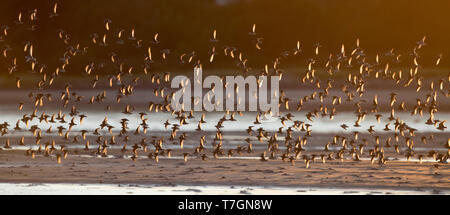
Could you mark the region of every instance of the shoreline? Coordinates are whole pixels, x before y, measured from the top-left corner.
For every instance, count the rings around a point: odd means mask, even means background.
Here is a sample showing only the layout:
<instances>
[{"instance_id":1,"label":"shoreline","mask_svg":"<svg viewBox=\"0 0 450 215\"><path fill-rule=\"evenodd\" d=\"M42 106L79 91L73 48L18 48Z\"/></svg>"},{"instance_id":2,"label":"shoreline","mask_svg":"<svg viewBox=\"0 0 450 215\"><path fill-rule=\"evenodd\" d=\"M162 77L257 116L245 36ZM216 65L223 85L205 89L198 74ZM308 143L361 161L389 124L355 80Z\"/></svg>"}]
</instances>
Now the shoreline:
<instances>
[{"instance_id":1,"label":"shoreline","mask_svg":"<svg viewBox=\"0 0 450 215\"><path fill-rule=\"evenodd\" d=\"M258 186L281 187L308 187L352 189L429 190L450 190L450 167L446 164L422 163L399 161L389 161L386 165L372 164L368 161L355 162L347 160L341 161L335 160L324 163L318 162L312 163L308 169L299 161L293 166L288 162L283 162L279 160L271 160L264 162L257 160L232 160L211 158L205 162L200 159L191 159L186 163L180 160L162 159L157 163L153 160L147 159L134 162L129 159L114 158L112 159L71 157L58 165L54 157L47 158L37 157L33 160L24 158L22 153L0 153L0 162L5 165L0 168L0 183L24 183L113 184L162 185L197 186L201 185L216 186ZM8 163L16 165L8 167Z\"/></svg>"},{"instance_id":2,"label":"shoreline","mask_svg":"<svg viewBox=\"0 0 450 215\"><path fill-rule=\"evenodd\" d=\"M249 185L201 184L136 184L130 183L106 184L84 183L2 183L0 185L0 190L9 189L14 189L13 193L6 193L6 195L13 195L16 193L22 193L34 195L36 193L49 193L57 195L74 195L83 194L87 191L90 190L91 194L107 194L105 195L127 194L168 195L224 195L228 194L237 195L271 195L365 195L404 195L431 194L450 195L450 189L422 188L409 189L385 187L368 188L366 187L350 187L302 186L271 186ZM78 188L75 190L66 191L61 192L62 188L72 188ZM94 191L90 189L100 190Z\"/></svg>"}]
</instances>

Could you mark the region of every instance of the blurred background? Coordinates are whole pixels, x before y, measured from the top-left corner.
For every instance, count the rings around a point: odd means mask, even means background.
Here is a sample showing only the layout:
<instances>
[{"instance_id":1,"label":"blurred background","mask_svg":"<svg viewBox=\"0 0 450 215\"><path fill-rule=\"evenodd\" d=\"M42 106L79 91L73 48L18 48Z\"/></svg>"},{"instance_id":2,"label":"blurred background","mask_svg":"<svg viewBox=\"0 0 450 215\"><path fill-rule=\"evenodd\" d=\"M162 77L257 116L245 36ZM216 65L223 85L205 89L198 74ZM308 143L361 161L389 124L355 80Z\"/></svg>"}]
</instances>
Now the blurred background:
<instances>
[{"instance_id":1,"label":"blurred background","mask_svg":"<svg viewBox=\"0 0 450 215\"><path fill-rule=\"evenodd\" d=\"M40 0L3 0L0 9L0 25L11 25L8 46L22 46L25 41L31 41L35 46L35 55L49 67L60 58L66 47L58 38L57 30L62 29L69 35L74 44L79 43L83 46L91 46L90 39L93 34L103 35L105 31L104 24L106 19L111 19L113 32L124 29L129 33L133 27L136 32L136 36L144 41L142 50L136 51L131 48L123 50L120 54L122 59L142 61L146 49L155 33L159 33L160 48L155 50L170 49L172 57L167 66L174 66L180 54L195 51L199 54L203 62L207 62L212 45L210 40L213 30L217 30L219 43L218 47L227 45L237 47L244 53L252 67L262 67L286 50L292 50L299 40L305 54L300 57L284 61L289 66L305 66L307 60L313 52L315 43L321 44L321 54L325 58L332 52L337 53L343 43L350 49L354 47L357 37L368 55L383 54L394 48L394 52L407 56L411 53L414 45L426 35L428 47L422 51L422 66L433 65L438 55L443 54L442 66L450 66L450 60L446 60L450 53L450 23L450 1L446 0L423 1L419 0L344 0L340 1L332 0L190 0L82 0L58 1L59 18L53 19L47 18L56 1ZM38 9L39 24L35 31L11 29L20 11L25 15L34 9ZM104 51L91 49L90 56L84 60L72 60L72 64L83 66L97 58L106 58L112 50ZM256 50L249 34L253 24L256 24L256 31L263 40L262 50ZM225 68L233 65L225 58L219 55L210 67ZM0 58L0 65L5 69L8 62Z\"/></svg>"}]
</instances>

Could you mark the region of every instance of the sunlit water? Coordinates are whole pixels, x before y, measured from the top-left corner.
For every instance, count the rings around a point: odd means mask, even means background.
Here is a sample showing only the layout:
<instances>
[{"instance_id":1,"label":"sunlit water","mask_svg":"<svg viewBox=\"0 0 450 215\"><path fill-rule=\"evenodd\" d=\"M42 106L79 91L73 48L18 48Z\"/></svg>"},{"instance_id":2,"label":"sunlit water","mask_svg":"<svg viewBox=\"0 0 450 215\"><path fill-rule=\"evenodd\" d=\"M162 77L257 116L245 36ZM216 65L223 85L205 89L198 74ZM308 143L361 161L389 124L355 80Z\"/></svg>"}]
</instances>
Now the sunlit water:
<instances>
[{"instance_id":1,"label":"sunlit water","mask_svg":"<svg viewBox=\"0 0 450 215\"><path fill-rule=\"evenodd\" d=\"M166 186L152 185L96 184L67 184L69 183L45 184L13 183L0 183L0 194L9 195L14 195L18 194L27 195L92 195L96 194L107 195L383 195L387 194L402 195L444 194L446 195L450 194L449 190L412 189L408 190L388 189L373 189L351 188L329 188L307 187L295 187L253 186L208 186L164 185Z\"/></svg>"},{"instance_id":2,"label":"sunlit water","mask_svg":"<svg viewBox=\"0 0 450 215\"><path fill-rule=\"evenodd\" d=\"M363 133L368 133L367 129L373 125L376 132L388 132L383 130L387 122L391 122L389 129L394 130L394 121L388 121L389 113L379 113L383 115L380 124L376 120L375 115L371 113L366 116L365 120L360 123L360 127L353 126L357 118L354 113L348 112L342 112L337 114L333 121L326 117L314 117L312 122L305 117L306 112L291 112L294 116L292 121L286 121L286 126L292 126L294 120L299 120L311 125L310 128L314 133L335 133L339 132L350 133L356 131ZM92 131L99 127L103 120L107 117L108 123L115 127L111 130L116 132L121 130L121 119L126 118L129 120L128 125L130 131L134 131L142 122L138 114L125 114L118 112L103 112L94 111L82 113L88 116L80 126L79 117L76 117L75 122L77 125L72 128L72 131L76 131L85 130ZM236 121L224 121L222 131L243 131L250 126L254 126L254 129L261 127L268 131L275 131L283 126L278 118L269 116L265 117L261 117L261 124L254 125L256 116L256 112L246 112L243 116L235 115ZM169 113L161 113L152 113L146 116L149 132L154 131L170 131L170 126L166 129L164 126L164 122L169 119L169 123L174 124L179 124L179 120ZM437 130L435 126L425 124L428 116L421 117L418 115L411 116L410 113L396 113L394 117L398 117L405 122L408 126L416 129L420 132L445 132ZM201 129L204 131L215 131L217 122L225 115L221 112L208 112L205 116L207 123L202 124ZM63 126L68 127L67 124L72 118L67 114L65 120L68 122L64 124L58 122L54 123L39 122L38 117L29 122L29 126L36 125L43 130L47 130L51 125L54 131L59 126ZM18 120L22 118L20 114L3 110L3 112L0 108L1 122L7 122L11 125L10 130L14 132L13 128ZM197 113L194 118L186 120L189 124L181 126L180 131L195 131L201 114ZM435 119L450 121L450 113L435 113ZM345 130L340 127L344 123L350 127ZM20 126L25 129L25 124L21 121ZM227 120L231 117L227 115ZM16 134L21 132L15 132Z\"/></svg>"},{"instance_id":3,"label":"sunlit water","mask_svg":"<svg viewBox=\"0 0 450 215\"><path fill-rule=\"evenodd\" d=\"M322 134L345 133L351 133L355 131L362 133L368 133L367 129L373 125L376 132L381 134L389 132L393 133L394 125L390 125L391 131L384 131L385 125L388 121L387 117L390 113L382 113L383 117L381 123L377 122L375 116L372 114L367 115L366 119L361 123L361 127L354 127L353 125L356 118L354 113L348 112L343 112L336 115L334 120L331 120L327 117L314 117L313 121L307 120L305 116L306 112L291 112L294 116L292 121L285 121L286 125L291 126L293 121L298 120L311 124L310 128L313 132L313 136L317 137ZM129 120L128 127L130 132L134 132L138 126L142 122L138 114L125 114L117 112L102 112L94 111L83 113L88 116L80 126L78 116L74 122L79 125L73 126L72 135L82 130L88 130L90 135L100 125L106 116L110 125L115 126L112 130L116 133L120 131L121 127L120 122L123 117ZM278 118L272 117L261 117L261 124L255 125L254 123L256 116L256 112L249 112L240 117L237 113L235 117L236 121L225 121L221 130L232 132L242 132L250 126L254 126L253 131L261 127L268 131L275 131L283 126ZM164 122L168 119L171 124L178 124L179 122L175 117L169 113L163 113L152 113L146 116L148 127L147 135L152 135L152 132L170 132L170 127L164 129ZM406 122L409 126L418 130L417 132L430 132L445 133L449 131L438 131L434 125L429 125L425 124L427 117L412 116L408 113L399 113L395 115ZM225 114L221 112L208 112L205 118L207 122L202 125L202 130L211 132L209 138L214 138L215 125ZM28 126L37 125L43 130L43 135L57 135L55 131L58 126L65 126L67 129L67 124L39 122L39 119L35 118ZM235 134L225 135L223 149L232 149L239 145L243 144L243 140L250 136ZM196 128L201 115L197 113L194 118L187 120L189 124L181 126L180 131L193 132ZM5 111L0 120L8 122L14 128L15 122L22 117L16 113ZM440 145L430 146L424 147L418 146L413 149L417 152L426 152L430 150L443 151L448 151ZM11 127L9 136L30 136L33 134L25 128L25 124L21 122L22 131L14 131ZM8 150L20 150L37 149L40 145L28 145L22 146L15 144ZM450 121L450 113L437 113L435 119L445 120ZM308 151L315 150L323 150L323 145L308 145L303 148ZM260 159L260 157L243 157L235 156L231 158L223 157L223 159ZM83 149L85 144L70 144L70 148L75 149ZM165 144L164 149L179 149L179 145ZM185 149L193 149L198 145L187 142L184 146ZM268 146L255 144L252 146L256 150L261 149L265 150ZM44 133L51 125L53 129L53 134L48 134ZM344 123L350 126L346 131L339 126ZM111 145L110 149L121 149L122 145ZM435 160L430 158L424 158L422 162L435 162ZM330 146L329 150L339 150L341 146ZM385 148L385 151L394 152L394 147ZM208 149L213 149L212 145L208 144L204 146ZM400 146L401 151L407 150L407 146ZM280 145L279 149L284 150L286 146ZM100 132L107 135L106 128ZM283 141L285 137L281 136L277 139ZM418 162L415 158L409 161ZM66 117L66 121L70 121L70 117ZM183 159L181 158L173 157L172 159ZM254 136L250 139L256 140ZM406 159L399 159L402 161Z\"/></svg>"}]
</instances>

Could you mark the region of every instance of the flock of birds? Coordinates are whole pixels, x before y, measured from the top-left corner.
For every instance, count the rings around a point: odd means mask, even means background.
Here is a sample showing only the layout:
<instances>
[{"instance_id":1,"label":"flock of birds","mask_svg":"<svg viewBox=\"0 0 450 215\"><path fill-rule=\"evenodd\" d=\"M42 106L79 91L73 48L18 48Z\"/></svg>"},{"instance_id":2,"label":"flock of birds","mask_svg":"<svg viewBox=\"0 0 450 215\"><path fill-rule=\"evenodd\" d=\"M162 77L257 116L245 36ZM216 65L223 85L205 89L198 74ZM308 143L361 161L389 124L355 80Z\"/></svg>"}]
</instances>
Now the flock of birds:
<instances>
[{"instance_id":1,"label":"flock of birds","mask_svg":"<svg viewBox=\"0 0 450 215\"><path fill-rule=\"evenodd\" d=\"M135 29L113 29L112 20L106 19L101 33L92 34L88 46L84 47L73 40L67 31L60 29L56 32L58 37L66 47L57 67L52 71L39 61L33 53L35 44L25 41L23 47L13 47L8 44L9 33L19 28L35 31L38 25L38 9L20 13L12 25L1 27L0 45L3 58L10 63L8 67L9 77L16 77L16 87L21 89L23 78L18 70L27 70L32 72L33 76L39 77L28 96L34 111L25 114L17 122L14 128L6 122L0 125L1 136L21 131L31 132L38 149L28 149L25 154L33 159L38 155L57 158L58 163L67 158L70 150L70 145L58 144L59 140L52 138L46 139L45 135L55 133L51 127L43 132L39 125L43 123L50 125L57 123L63 124L56 129L63 142L82 143L87 152L101 156L108 156L108 148L113 145L123 144L121 153L130 153L131 160L136 161L141 153L158 162L160 156L172 156L173 151L164 146L175 142L182 150L189 133L178 131L198 114L192 111L172 111L170 104L173 93L166 87L170 80L171 73L159 74L151 71L151 65L159 61L164 61L171 57L171 50L160 47L160 37L157 32L146 47L147 42L137 37ZM322 69L328 73L328 80L324 81L318 77L320 43L314 46L313 57L308 60L306 71L300 75L300 84L309 85L314 92L299 99L293 111L304 111L303 106L312 101L320 101L320 105L313 110L307 112L305 121L295 120L289 104L293 100L280 91L279 107L288 113L279 115L280 127L276 132L265 131L261 116L270 115L270 111L257 113L255 121L247 130L248 138L241 140L247 145L227 150L223 149L223 122L234 121L245 113L238 111L227 111L215 126L214 146L211 151L206 149L207 135L202 135L193 151L181 150L185 162L191 157L197 157L203 160L243 153L252 153L255 138L260 145L267 143L267 149L258 153L262 162L272 159L281 159L294 165L296 161L304 162L306 168L317 159L323 161L348 158L359 162L364 155L374 163L385 164L388 159L384 150L392 145L396 152L410 159L417 158L422 162L424 157L433 157L437 162L446 163L450 153L450 137L443 146L448 152L431 150L426 153L415 153L413 138L417 130L411 127L395 115L396 111L411 111L411 115L429 115L426 123L443 132L447 129L445 120L436 119L435 115L438 111L438 98L448 99L450 95L450 74L438 80L431 80L426 86L425 79L419 73L420 51L426 45L426 37L415 44L411 57L412 61L409 70L394 70L389 67L399 62L403 57L392 50L384 55L377 55L373 61L369 59L359 44L359 39L349 53L343 44L338 53L329 55ZM321 152L313 154L306 152L305 147L312 136L311 126L308 122L319 116L328 117L332 120L337 113L336 107L347 101L354 107L356 118L354 125L341 124L343 131L352 126L359 128L368 115L373 115L381 123L380 99L387 99L390 116L384 130L392 132L384 134L387 139L385 144L381 143L373 125L367 128L368 133L374 137L373 141L366 139L358 140L359 132L353 132L351 136L335 135L332 140L326 144ZM117 89L116 107L120 105L121 99L132 96L142 77L151 79L155 96L161 98L161 102L150 102L147 111L136 113L132 104L126 104L122 113L126 116L138 114L141 121L137 128L131 130L128 126L129 120L125 117L120 121L121 129L118 134L113 132L113 127L106 117L95 130L71 131L78 125L81 129L84 120L90 116L79 113L79 105L90 105L97 110L107 97L104 89L98 89L98 83L104 83L112 89ZM143 55L142 70L125 63L116 52L107 53L108 62L93 62L86 65L83 73L91 82L91 89L100 91L87 101L73 89L71 83L64 83L65 87L58 95L44 92L53 88L55 83L64 81L63 75L72 59L85 57L92 47L99 48L116 47L129 46L141 51ZM213 63L216 56L222 55L235 61L235 65L243 74L276 75L282 78L283 72L279 65L283 59L304 54L299 41L291 50L284 51L270 64L259 70L250 68L242 50L232 46L220 46L217 31L213 30L212 35L209 41L212 45L208 58L209 63ZM373 97L371 108L363 108L365 91L365 85L369 79L390 81L398 88L409 89L413 92L426 92L426 98L417 98L414 106L409 108L393 93L387 98ZM148 122L156 112L168 112L180 123L171 123L169 119L161 125L171 134L168 138L160 137L147 141ZM197 68L202 66L198 52L182 53L178 58L178 62ZM345 101L339 96L330 96L329 91L336 88L334 78L336 74L346 74L346 80L339 90L347 95ZM253 25L248 34L256 50L262 49L264 40ZM41 112L50 101L60 103L63 108L52 114ZM96 72L107 65L114 69L109 76L99 76ZM60 12L56 2L48 15L50 19L57 19ZM21 66L17 59L23 57L11 55L13 49L23 49L24 62ZM201 135L203 123L207 123L205 113L200 113L197 130ZM433 135L420 137L423 144L433 139ZM98 146L92 149L88 136L93 137ZM9 137L5 142L3 149L12 148ZM25 135L19 138L19 145L25 145ZM27 102L20 102L18 109L22 111ZM435 65L439 65L442 58L441 54L436 60ZM338 150L331 150L329 146L340 146ZM40 120L38 124L30 125L36 119ZM136 137L139 141L132 141L130 137ZM325 105L326 100L330 101L332 105ZM285 144L282 151L278 145ZM107 105L106 110L110 110L112 105ZM284 136L284 141L279 140L279 136ZM53 101L56 96L60 101ZM406 150L399 150L406 145Z\"/></svg>"}]
</instances>

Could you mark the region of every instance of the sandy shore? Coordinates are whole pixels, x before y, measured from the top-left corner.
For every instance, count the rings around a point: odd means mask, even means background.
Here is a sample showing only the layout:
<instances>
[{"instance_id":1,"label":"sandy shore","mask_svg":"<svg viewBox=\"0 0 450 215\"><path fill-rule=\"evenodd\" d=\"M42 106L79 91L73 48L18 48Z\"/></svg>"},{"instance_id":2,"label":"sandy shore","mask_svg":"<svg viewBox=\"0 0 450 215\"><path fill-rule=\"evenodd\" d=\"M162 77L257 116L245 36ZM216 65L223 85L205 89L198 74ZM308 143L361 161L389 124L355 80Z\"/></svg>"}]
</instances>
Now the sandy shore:
<instances>
[{"instance_id":1,"label":"sandy shore","mask_svg":"<svg viewBox=\"0 0 450 215\"><path fill-rule=\"evenodd\" d=\"M74 155L58 165L55 157L45 157L37 156L34 160L24 156L24 151L18 150L4 151L0 152L0 182L5 183L94 183L117 184L147 184L170 185L198 185L285 186L304 186L338 188L354 188L425 189L450 190L450 167L446 164L439 164L428 162L421 164L414 162L390 161L385 165L372 164L368 161L353 162L348 160L342 161L338 160L328 161L324 164L318 161L311 163L310 168L306 169L304 164L299 161L294 166L280 160L272 160L265 162L249 159L209 159L205 161L193 158L184 163L182 159L170 158L160 158L159 163L147 158L140 158L135 162L129 159L119 158L101 158L78 155Z\"/></svg>"}]
</instances>

